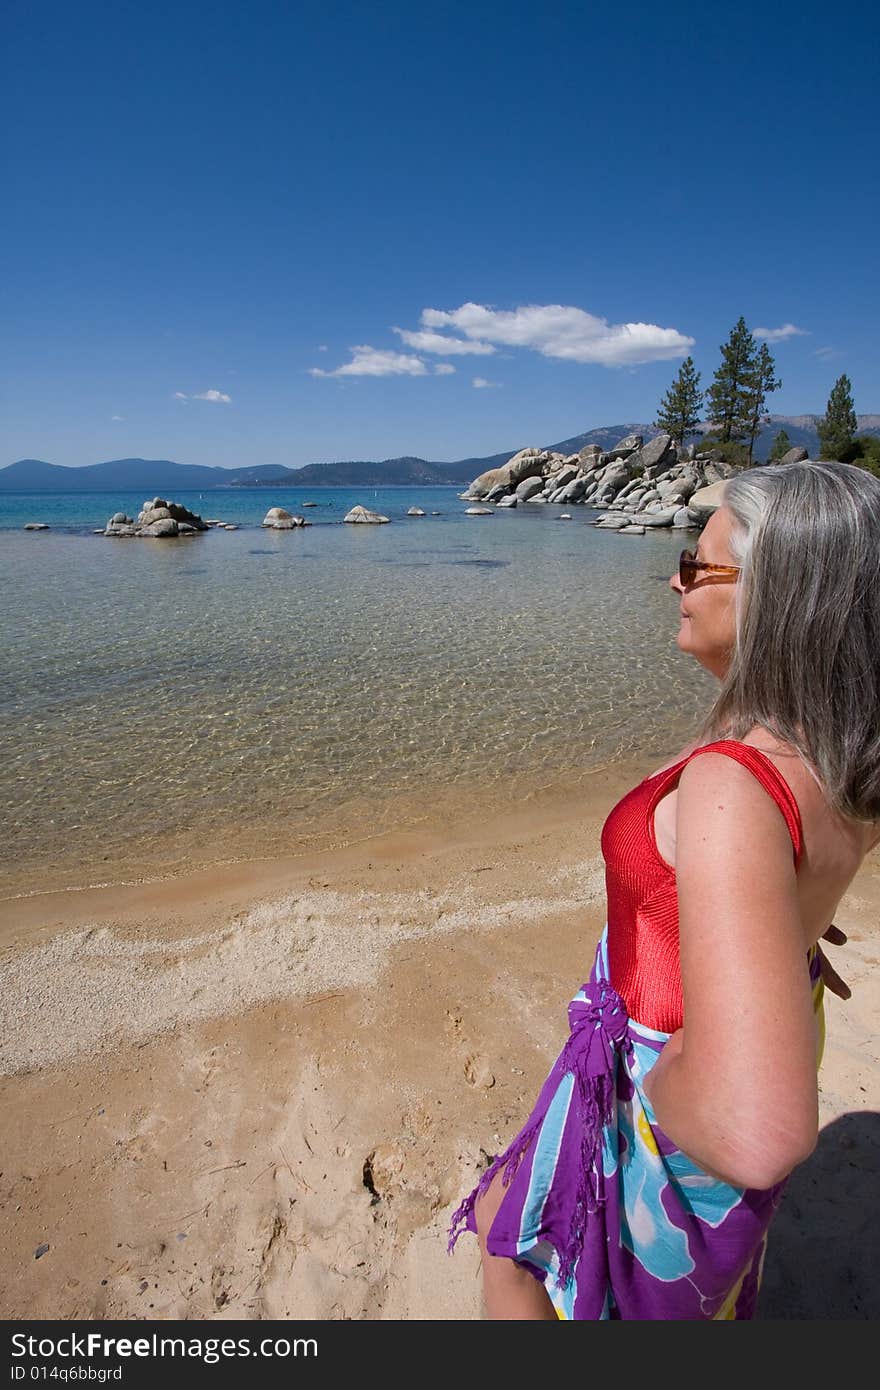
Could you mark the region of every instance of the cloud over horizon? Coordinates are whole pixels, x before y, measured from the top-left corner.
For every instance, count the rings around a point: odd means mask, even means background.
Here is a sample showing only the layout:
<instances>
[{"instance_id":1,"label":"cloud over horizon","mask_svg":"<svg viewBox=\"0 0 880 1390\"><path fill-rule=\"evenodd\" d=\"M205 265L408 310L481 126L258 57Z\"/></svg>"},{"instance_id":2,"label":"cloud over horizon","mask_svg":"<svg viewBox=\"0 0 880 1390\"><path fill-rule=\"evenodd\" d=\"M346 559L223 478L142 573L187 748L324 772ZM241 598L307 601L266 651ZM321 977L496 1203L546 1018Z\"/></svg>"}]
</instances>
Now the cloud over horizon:
<instances>
[{"instance_id":1,"label":"cloud over horizon","mask_svg":"<svg viewBox=\"0 0 880 1390\"><path fill-rule=\"evenodd\" d=\"M307 372L316 377L426 375L428 370L419 352L443 356L494 355L500 347L528 349L546 357L616 368L686 356L696 341L675 329L642 322L614 324L572 305L526 305L506 312L469 301L452 311L425 308L420 315L420 328L416 331L393 326L392 330L413 353L404 353L363 344L351 347L352 360L332 370L311 366ZM435 366L433 374L448 375L450 371Z\"/></svg>"},{"instance_id":2,"label":"cloud over horizon","mask_svg":"<svg viewBox=\"0 0 880 1390\"><path fill-rule=\"evenodd\" d=\"M683 356L696 344L694 339L674 329L641 322L616 324L571 305L526 305L507 312L468 301L455 310L447 311L428 308L422 311L421 320L424 329L450 328L464 335L465 339L485 346L495 344L529 349L548 357L612 367L663 360ZM449 342L439 333L432 338Z\"/></svg>"},{"instance_id":3,"label":"cloud over horizon","mask_svg":"<svg viewBox=\"0 0 880 1390\"><path fill-rule=\"evenodd\" d=\"M424 363L419 357L375 348L367 344L351 347L352 360L333 370L327 370L314 367L308 369L310 374L317 377L370 376L374 377L393 375L424 376L428 373Z\"/></svg>"},{"instance_id":4,"label":"cloud over horizon","mask_svg":"<svg viewBox=\"0 0 880 1390\"><path fill-rule=\"evenodd\" d=\"M809 336L809 331L798 327L791 323L785 323L781 327L772 329L759 327L752 330L753 337L759 341L774 342L780 342L796 336Z\"/></svg>"},{"instance_id":5,"label":"cloud over horizon","mask_svg":"<svg viewBox=\"0 0 880 1390\"><path fill-rule=\"evenodd\" d=\"M173 392L173 399L186 403L190 400L201 400L216 403L231 403L231 396L218 390L212 388L200 393L196 393L190 396L180 391Z\"/></svg>"}]
</instances>

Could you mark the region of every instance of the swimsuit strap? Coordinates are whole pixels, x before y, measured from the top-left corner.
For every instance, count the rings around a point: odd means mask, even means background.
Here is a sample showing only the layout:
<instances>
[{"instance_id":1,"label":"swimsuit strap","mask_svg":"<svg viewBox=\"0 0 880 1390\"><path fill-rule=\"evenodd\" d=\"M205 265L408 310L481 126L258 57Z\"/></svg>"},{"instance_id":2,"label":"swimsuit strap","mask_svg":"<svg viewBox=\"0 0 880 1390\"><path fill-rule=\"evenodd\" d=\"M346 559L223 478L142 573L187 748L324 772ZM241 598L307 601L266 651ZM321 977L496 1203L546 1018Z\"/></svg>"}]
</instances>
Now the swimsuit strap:
<instances>
[{"instance_id":1,"label":"swimsuit strap","mask_svg":"<svg viewBox=\"0 0 880 1390\"><path fill-rule=\"evenodd\" d=\"M715 752L728 756L737 761L754 775L777 805L784 816L793 843L795 868L799 863L803 847L803 834L799 807L791 788L779 770L768 756L753 746L730 740L721 740L700 747L693 751L684 762L702 753Z\"/></svg>"}]
</instances>

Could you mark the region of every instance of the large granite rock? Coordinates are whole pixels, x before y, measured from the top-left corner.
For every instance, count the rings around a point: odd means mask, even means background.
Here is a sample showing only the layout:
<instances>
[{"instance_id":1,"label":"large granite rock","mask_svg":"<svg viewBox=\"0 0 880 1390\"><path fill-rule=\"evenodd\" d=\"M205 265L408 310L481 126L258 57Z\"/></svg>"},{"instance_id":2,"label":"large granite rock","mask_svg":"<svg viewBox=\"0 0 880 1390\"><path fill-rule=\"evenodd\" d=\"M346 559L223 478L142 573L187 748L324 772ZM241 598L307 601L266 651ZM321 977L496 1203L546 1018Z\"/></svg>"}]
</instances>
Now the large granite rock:
<instances>
[{"instance_id":1,"label":"large granite rock","mask_svg":"<svg viewBox=\"0 0 880 1390\"><path fill-rule=\"evenodd\" d=\"M520 501L527 501L542 491L544 486L544 480L540 477L530 477L520 482L515 489L515 494Z\"/></svg>"},{"instance_id":2,"label":"large granite rock","mask_svg":"<svg viewBox=\"0 0 880 1390\"><path fill-rule=\"evenodd\" d=\"M281 530L289 530L312 524L303 517L292 514L282 507L274 507L269 509L261 524L263 528Z\"/></svg>"},{"instance_id":3,"label":"large granite rock","mask_svg":"<svg viewBox=\"0 0 880 1390\"><path fill-rule=\"evenodd\" d=\"M607 457L609 461L627 458L641 448L643 441L643 436L636 434L632 434L619 441L617 445L607 451Z\"/></svg>"},{"instance_id":4,"label":"large granite rock","mask_svg":"<svg viewBox=\"0 0 880 1390\"><path fill-rule=\"evenodd\" d=\"M726 484L726 480L719 480L694 492L688 504L688 514L692 522L702 526L723 502L723 495Z\"/></svg>"},{"instance_id":5,"label":"large granite rock","mask_svg":"<svg viewBox=\"0 0 880 1390\"><path fill-rule=\"evenodd\" d=\"M390 519L380 513L367 509L360 505L355 505L342 520L347 523L378 524L388 523Z\"/></svg>"},{"instance_id":6,"label":"large granite rock","mask_svg":"<svg viewBox=\"0 0 880 1390\"><path fill-rule=\"evenodd\" d=\"M464 497L470 500L485 498L492 489L499 485L504 486L508 491L516 487L523 479L543 475L545 464L549 463L551 457L546 451L531 447L520 451L499 468L491 469L480 475L471 483Z\"/></svg>"},{"instance_id":7,"label":"large granite rock","mask_svg":"<svg viewBox=\"0 0 880 1390\"><path fill-rule=\"evenodd\" d=\"M676 446L670 435L660 434L629 456L627 462L631 472L641 468L645 477L656 476L662 469L677 461Z\"/></svg>"},{"instance_id":8,"label":"large granite rock","mask_svg":"<svg viewBox=\"0 0 880 1390\"><path fill-rule=\"evenodd\" d=\"M809 458L808 450L802 447L798 446L787 451L777 462L780 467L790 463L805 461Z\"/></svg>"}]
</instances>

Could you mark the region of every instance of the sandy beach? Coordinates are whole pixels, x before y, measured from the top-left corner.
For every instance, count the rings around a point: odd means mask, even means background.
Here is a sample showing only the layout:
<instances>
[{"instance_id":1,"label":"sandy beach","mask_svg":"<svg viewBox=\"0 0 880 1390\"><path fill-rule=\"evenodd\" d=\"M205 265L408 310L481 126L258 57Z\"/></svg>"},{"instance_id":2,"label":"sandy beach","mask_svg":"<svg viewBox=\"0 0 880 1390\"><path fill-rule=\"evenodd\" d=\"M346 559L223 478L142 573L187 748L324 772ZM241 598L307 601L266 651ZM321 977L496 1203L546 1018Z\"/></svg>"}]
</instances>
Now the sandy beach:
<instances>
[{"instance_id":1,"label":"sandy beach","mask_svg":"<svg viewBox=\"0 0 880 1390\"><path fill-rule=\"evenodd\" d=\"M444 1235L451 1213L486 1161L519 1128L565 1035L567 1000L586 976L605 915L599 828L614 801L655 763L599 769L575 793L550 789L501 814L427 817L416 831L379 833L347 848L233 865L146 883L30 895L0 902L0 942L4 983L2 1196L5 1214L0 1251L0 1309L5 1318L120 1319L476 1319L482 1317L476 1243L466 1237L450 1259ZM822 1133L816 1153L795 1175L771 1239L761 1309L764 1318L877 1316L878 1260L867 1231L880 1163L880 1083L878 1077L880 853L872 852L835 917L850 943L828 953L854 990L850 1002L827 996L828 1042L820 1081Z\"/></svg>"}]
</instances>

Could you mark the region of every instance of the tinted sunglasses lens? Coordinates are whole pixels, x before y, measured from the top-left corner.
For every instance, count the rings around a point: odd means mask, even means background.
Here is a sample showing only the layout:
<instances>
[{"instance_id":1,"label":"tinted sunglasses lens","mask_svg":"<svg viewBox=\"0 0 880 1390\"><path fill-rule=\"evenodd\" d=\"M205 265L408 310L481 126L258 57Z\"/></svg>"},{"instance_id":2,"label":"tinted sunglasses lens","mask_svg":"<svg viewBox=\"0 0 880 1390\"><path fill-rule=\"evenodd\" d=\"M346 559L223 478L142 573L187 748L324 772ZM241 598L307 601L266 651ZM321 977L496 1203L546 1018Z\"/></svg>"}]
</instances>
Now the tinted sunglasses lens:
<instances>
[{"instance_id":1,"label":"tinted sunglasses lens","mask_svg":"<svg viewBox=\"0 0 880 1390\"><path fill-rule=\"evenodd\" d=\"M682 587L686 587L694 582L697 572L693 552L687 550L683 550L680 555L679 564L679 579Z\"/></svg>"}]
</instances>

